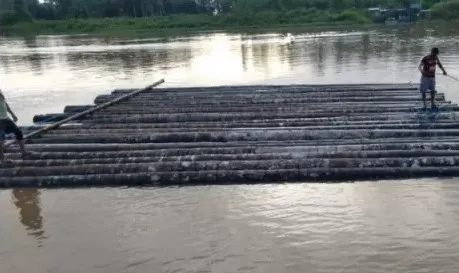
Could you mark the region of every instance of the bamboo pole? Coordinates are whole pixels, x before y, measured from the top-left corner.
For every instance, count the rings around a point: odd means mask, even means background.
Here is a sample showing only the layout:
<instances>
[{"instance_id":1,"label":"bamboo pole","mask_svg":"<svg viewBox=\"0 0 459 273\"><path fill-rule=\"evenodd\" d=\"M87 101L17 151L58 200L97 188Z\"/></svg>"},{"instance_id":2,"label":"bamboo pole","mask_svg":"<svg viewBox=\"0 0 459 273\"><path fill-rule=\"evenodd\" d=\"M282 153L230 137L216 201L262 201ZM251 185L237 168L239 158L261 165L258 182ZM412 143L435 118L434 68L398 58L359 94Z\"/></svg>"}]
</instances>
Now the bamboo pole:
<instances>
[{"instance_id":1,"label":"bamboo pole","mask_svg":"<svg viewBox=\"0 0 459 273\"><path fill-rule=\"evenodd\" d=\"M355 90L357 91L362 90L366 91L370 90L375 91L396 91L417 90L417 87L414 87L410 84L358 84L336 85L300 85L261 85L221 86L199 87L158 88L157 92L177 93L210 92L235 92L248 91L281 92L309 92L318 90L327 91L333 91L340 92L344 90ZM113 94L128 93L132 91L132 89L117 89L112 92Z\"/></svg>"},{"instance_id":2,"label":"bamboo pole","mask_svg":"<svg viewBox=\"0 0 459 273\"><path fill-rule=\"evenodd\" d=\"M293 89L289 90L275 89L252 89L230 90L220 90L216 89L209 91L190 91L190 90L179 92L174 92L174 89L162 89L162 91L156 90L159 98L176 97L186 96L200 98L207 96L220 96L227 97L232 96L243 97L249 94L268 96L277 96L281 95L288 96L310 96L314 97L327 96L336 96L347 97L352 96L381 95L413 95L417 94L411 89L387 90L361 89L323 89ZM105 95L108 96L119 96L128 93L126 92L113 92ZM148 94L143 94L142 97L152 97Z\"/></svg>"},{"instance_id":3,"label":"bamboo pole","mask_svg":"<svg viewBox=\"0 0 459 273\"><path fill-rule=\"evenodd\" d=\"M373 130L323 130L319 131L299 130L282 130L279 127L275 130L269 131L262 130L222 132L206 132L148 133L150 134L136 132L120 135L109 135L96 132L85 135L81 134L77 135L68 134L50 135L45 135L39 138L29 140L32 143L148 143L152 142L156 143L175 142L218 142L241 141L276 141L299 140L320 140L324 141L328 140L337 142L346 139L352 140L396 138L404 139L430 137L459 137L459 130L455 129L442 129L438 130L434 129L424 130L411 129Z\"/></svg>"},{"instance_id":4,"label":"bamboo pole","mask_svg":"<svg viewBox=\"0 0 459 273\"><path fill-rule=\"evenodd\" d=\"M209 97L217 97L223 99L233 98L264 97L272 98L287 97L299 97L306 96L312 98L337 97L343 98L349 98L354 96L358 97L377 96L389 97L390 96L414 96L417 94L412 91L371 91L367 90L355 91L342 91L330 92L319 90L315 92L307 92L303 93L297 92L278 92L256 91L247 90L236 93L232 92L196 92L190 93L186 92L176 93L160 93L156 96L149 94L143 94L138 97L141 98L148 98L158 100L164 100L166 101L170 99L177 98L190 97L194 99L205 99ZM114 98L123 95L124 93L118 94L106 94L97 96L96 99ZM440 95L443 93L439 93L436 95Z\"/></svg>"},{"instance_id":5,"label":"bamboo pole","mask_svg":"<svg viewBox=\"0 0 459 273\"><path fill-rule=\"evenodd\" d=\"M116 109L112 109L94 114L93 116L101 116L108 117L112 116L129 115L160 114L170 113L171 114L200 113L204 114L221 113L238 113L243 112L247 113L274 112L289 112L289 113L318 111L322 112L327 111L336 111L337 105L334 109L328 105L324 105L320 104L316 105L312 104L309 108L307 105L303 105L296 107L273 106L261 107L257 106L251 107L228 107L224 106L218 107L196 107L170 108L138 107L137 109L133 108L124 108L120 107ZM407 112L420 112L422 109L422 103L412 103L414 104L396 105L391 106L389 105L358 105L352 106L344 104L340 107L340 111L345 112L359 112L368 113L391 112L398 112L402 111ZM442 111L449 110L459 109L457 105L442 103L438 103L437 105ZM46 118L50 118L54 115L48 115L43 117L37 116L33 117L37 120L46 120ZM59 118L60 114L55 116Z\"/></svg>"},{"instance_id":6,"label":"bamboo pole","mask_svg":"<svg viewBox=\"0 0 459 273\"><path fill-rule=\"evenodd\" d=\"M67 105L69 106L65 106L63 113L66 114L78 112L82 112L90 109L94 107L94 105Z\"/></svg>"},{"instance_id":7,"label":"bamboo pole","mask_svg":"<svg viewBox=\"0 0 459 273\"><path fill-rule=\"evenodd\" d=\"M43 128L30 133L24 136L24 139L28 139L33 137L44 133L50 130L57 128L63 124L64 124L100 110L119 102L123 101L132 97L142 92L148 91L157 86L164 83L164 79L162 79L146 87L132 92L100 105L96 106L93 108L73 115L65 119ZM11 142L5 143L5 147L9 146L15 141L9 141Z\"/></svg>"},{"instance_id":8,"label":"bamboo pole","mask_svg":"<svg viewBox=\"0 0 459 273\"><path fill-rule=\"evenodd\" d=\"M49 113L51 114L44 114L34 115L32 120L33 120L34 123L43 123L41 122L53 123L57 122L69 117L69 114L53 113Z\"/></svg>"},{"instance_id":9,"label":"bamboo pole","mask_svg":"<svg viewBox=\"0 0 459 273\"><path fill-rule=\"evenodd\" d=\"M299 103L321 103L340 102L344 101L349 102L372 102L376 101L385 102L391 102L395 101L400 102L419 101L419 97L414 95L400 95L386 96L382 95L368 96L353 96L345 98L334 96L283 96L280 94L276 96L247 96L243 97L231 96L226 97L208 96L204 98L195 98L186 96L180 97L156 98L152 99L148 98L148 101L152 100L152 101L171 104L171 106L183 104L193 105L190 100L198 104L228 104L232 103L243 104L261 104L284 103L290 103L294 102ZM100 104L118 98L118 96L104 95L99 95L94 101L95 104ZM140 104L145 103L146 97L140 97L131 100L129 104ZM438 100L444 99L444 96L439 95Z\"/></svg>"},{"instance_id":10,"label":"bamboo pole","mask_svg":"<svg viewBox=\"0 0 459 273\"><path fill-rule=\"evenodd\" d=\"M66 138L71 142L76 139L84 138L99 137L115 138L143 136L150 138L181 138L192 139L196 142L203 142L198 138L211 139L219 139L239 141L281 140L294 139L312 140L317 138L322 139L334 139L338 140L347 138L354 139L354 137L361 138L414 137L437 136L455 136L459 135L459 129L439 129L429 128L429 130L410 129L405 127L393 129L383 129L377 128L373 129L363 128L352 129L344 127L340 128L331 127L312 130L308 130L308 127L298 127L286 128L278 127L273 129L259 128L227 129L217 128L203 132L203 130L184 130L175 132L171 131L158 132L157 130L124 130L118 133L112 130L107 132L101 131L88 131L75 134L71 131L64 131L57 133L44 135L43 139L48 137L53 138Z\"/></svg>"},{"instance_id":11,"label":"bamboo pole","mask_svg":"<svg viewBox=\"0 0 459 273\"><path fill-rule=\"evenodd\" d=\"M104 109L105 112L116 112L122 110L132 111L136 110L141 111L151 109L151 107L148 107L140 105L135 105L131 104L127 105L121 104L123 105L114 105L111 107ZM414 106L418 106L422 104L419 100L415 100L411 102L401 102L397 101L387 102L372 102L371 105L380 106L400 106L402 105L407 106L409 105ZM88 105L69 105L64 108L64 114L70 114L87 110L94 106ZM323 103L329 106L345 106L343 107L361 106L361 103L351 102L347 102L343 101L341 102ZM293 102L289 103L282 104L282 107L299 107L303 106L316 107L320 107L320 105L316 104L313 105L305 103L300 103ZM256 107L256 105L243 105L236 107L229 105L224 109L245 108ZM190 107L190 105L185 106L176 103L172 109L190 109ZM205 105L198 108L203 109L207 109L218 108L222 106L210 105ZM153 109L164 110L172 108L170 107L164 107L163 105L159 105ZM444 95L436 97L438 102L443 103L444 101ZM274 104L266 104L263 106L270 107L278 106L280 105L272 103ZM450 103L449 101L444 103ZM191 108L192 110L197 108Z\"/></svg>"},{"instance_id":12,"label":"bamboo pole","mask_svg":"<svg viewBox=\"0 0 459 273\"><path fill-rule=\"evenodd\" d=\"M215 154L175 155L167 154L163 154L159 151L141 151L99 152L95 152L90 155L87 153L60 153L56 156L52 153L46 153L34 156L33 159L23 160L16 158L11 162L15 168L22 167L38 167L91 165L95 164L102 165L173 162L178 163L182 162L224 161L229 163L233 161L255 161L309 159L339 159L343 160L360 159L372 159L386 158L387 160L394 158L399 161L404 160L408 162L418 159L421 160L434 157L445 162L451 162L451 158L459 158L459 151L443 150L426 150L419 149L415 150L395 150L387 151L383 150L371 151L328 151L296 152L267 153Z\"/></svg>"},{"instance_id":13,"label":"bamboo pole","mask_svg":"<svg viewBox=\"0 0 459 273\"><path fill-rule=\"evenodd\" d=\"M207 100L194 100L190 98L183 98L183 100L177 100L165 102L150 100L146 99L138 101L131 101L125 104L126 107L147 107L150 105L146 102L154 103L156 105L160 106L165 104L175 108L186 107L213 107L211 106L224 107L260 107L272 105L277 105L279 106L284 104L289 105L302 105L325 104L330 105L342 103L350 105L353 104L370 104L374 102L374 100L367 99L353 99L346 101L341 100L338 98L314 100L311 100L306 97L301 98L287 99L286 98L280 99L267 99L259 100L247 99L226 101L210 98ZM394 100L390 99L377 101L381 104L388 104L404 102L405 103L417 103L421 100L412 99ZM445 101L444 97L441 96L435 99L436 102L451 102L449 101Z\"/></svg>"},{"instance_id":14,"label":"bamboo pole","mask_svg":"<svg viewBox=\"0 0 459 273\"><path fill-rule=\"evenodd\" d=\"M111 109L105 109L97 114L97 116L109 116L149 114L174 113L215 113L264 112L302 112L314 110L319 110L323 111L328 109L332 110L339 105L319 104L310 105L302 104L296 106L282 105L281 107L274 105L265 107L259 106L249 106L251 105L237 107L231 106L216 106L196 107L192 108L188 107L181 107L177 108L173 107L169 107L165 108L161 107L136 107L132 106L110 107ZM421 111L421 103L401 104L377 104L373 103L368 105L342 103L341 108L343 111L364 112L368 112L383 111L387 112L401 110ZM53 113L53 114L36 115L32 118L34 123L45 122L55 122L67 118L70 114ZM438 103L438 107L440 107L444 110L448 110L458 106L444 103ZM78 121L85 117L81 117Z\"/></svg>"},{"instance_id":15,"label":"bamboo pole","mask_svg":"<svg viewBox=\"0 0 459 273\"><path fill-rule=\"evenodd\" d=\"M190 122L144 123L104 123L100 124L94 123L70 124L58 128L48 133L56 132L80 130L84 131L103 130L122 130L124 129L133 131L140 130L151 130L155 129L158 131L170 129L172 130L181 129L191 129L189 130L199 129L212 130L212 128L231 129L253 128L270 130L274 127L288 128L289 127L307 127L311 130L331 127L336 128L362 129L367 128L396 129L400 127L408 129L421 129L434 128L455 129L459 125L459 121L447 119L428 118L428 115L423 116L419 115L406 120L400 119L388 119L384 120L371 117L361 117L361 119L353 119L343 116L339 118L327 119L321 119L317 118L309 119L283 119L261 120L239 120L223 122L218 121L206 122ZM29 131L41 128L40 126L33 126L29 127L23 127L23 129Z\"/></svg>"},{"instance_id":16,"label":"bamboo pole","mask_svg":"<svg viewBox=\"0 0 459 273\"><path fill-rule=\"evenodd\" d=\"M288 103L280 105L276 104L256 105L203 105L199 107L195 107L178 105L171 107L165 107L162 105L158 105L158 107L149 107L144 104L138 105L119 105L116 107L112 107L105 109L102 113L111 114L124 113L135 114L148 112L149 113L165 113L163 112L174 113L201 112L232 112L245 111L258 112L262 111L266 112L273 111L290 111L296 109L309 109L314 110L340 108L347 109L353 109L356 111L359 109L377 108L379 110L385 109L389 112L394 108L414 108L421 109L423 103L419 101L414 101L412 102L407 102L371 103L364 105L360 103L351 103L343 102L314 104L298 103ZM447 108L456 107L458 106L450 102L438 101L437 106L441 108L445 107Z\"/></svg>"},{"instance_id":17,"label":"bamboo pole","mask_svg":"<svg viewBox=\"0 0 459 273\"><path fill-rule=\"evenodd\" d=\"M423 107L418 105L411 107L403 107L393 106L395 107L362 106L334 108L329 108L325 106L321 107L308 107L286 108L281 107L275 108L255 108L243 109L233 108L226 111L220 111L221 109L204 109L200 112L199 108L195 108L176 110L172 108L161 111L161 109L146 109L143 111L140 109L131 111L127 110L125 111L121 110L116 112L113 111L109 112L105 111L93 114L90 118L95 119L114 119L122 117L143 117L147 116L171 114L180 115L196 115L201 116L216 115L229 116L233 115L240 116L240 112L246 115L253 114L253 115L262 114L267 114L271 116L279 114L287 114L293 119L297 114L299 118L303 113L314 118L314 115L329 114L335 113L344 115L348 113L375 115L381 113L419 113L423 111ZM437 106L440 107L442 112L449 111L455 111L459 110L457 105L440 104Z\"/></svg>"},{"instance_id":18,"label":"bamboo pole","mask_svg":"<svg viewBox=\"0 0 459 273\"><path fill-rule=\"evenodd\" d=\"M226 132L228 133L240 131L248 133L254 130L261 130L266 131L282 129L287 130L311 130L315 131L336 130L401 130L405 129L410 130L424 130L429 129L433 130L446 129L459 129L459 123L448 124L446 125L431 123L433 124L392 124L388 125L382 124L358 125L348 125L310 126L278 126L270 128L265 126L259 127L242 127L230 128L218 127L196 128L191 127L169 128L140 128L136 129L130 128L125 128L121 125L119 128L113 129L80 129L82 128L71 130L55 130L48 132L47 136L74 135L94 135L98 134L105 135L111 135L115 134L119 135L124 134L129 135L134 133L137 134L172 133L198 133L204 130L207 132Z\"/></svg>"},{"instance_id":19,"label":"bamboo pole","mask_svg":"<svg viewBox=\"0 0 459 273\"><path fill-rule=\"evenodd\" d=\"M212 142L186 142L154 143L77 143L28 144L28 146L33 150L45 152L85 152L108 151L143 150L162 150L166 152L173 150L180 150L184 154L192 154L194 150L203 153L242 153L238 149L246 153L263 152L302 151L312 151L320 149L325 150L381 150L406 149L416 149L426 147L430 149L459 149L458 140L456 137L444 137L440 139L433 137L425 137L421 138L416 138L396 139L392 138L378 139L343 139L338 142L335 140L301 140L279 141ZM209 149L215 152L205 152L199 149ZM12 147L11 151L17 151L17 147Z\"/></svg>"},{"instance_id":20,"label":"bamboo pole","mask_svg":"<svg viewBox=\"0 0 459 273\"><path fill-rule=\"evenodd\" d=\"M28 144L31 149L42 152L51 152L54 154L72 152L114 152L130 150L160 150L166 155L176 150L177 155L214 153L212 154L227 153L267 153L284 152L288 151L293 152L308 152L322 150L336 151L343 150L348 151L389 150L431 149L438 150L449 149L454 150L459 148L459 141L457 137L444 137L440 139L436 137L424 137L422 138L416 138L396 139L392 138L378 139L343 139L337 142L336 140L313 140L279 141L211 142L177 142L165 143L89 143L37 144ZM17 151L17 148L12 147L11 151Z\"/></svg>"},{"instance_id":21,"label":"bamboo pole","mask_svg":"<svg viewBox=\"0 0 459 273\"><path fill-rule=\"evenodd\" d=\"M217 184L260 183L297 182L338 182L347 181L385 179L394 178L398 179L405 178L411 178L433 176L438 177L459 175L459 167L429 167L417 168L401 167L397 168L391 167L361 168L313 168L303 169L247 170L211 171L167 172L154 172L107 174L101 174L49 176L0 177L0 187L73 187L96 186L156 186Z\"/></svg>"},{"instance_id":22,"label":"bamboo pole","mask_svg":"<svg viewBox=\"0 0 459 273\"><path fill-rule=\"evenodd\" d=\"M416 120L418 121L430 119L425 113L416 113L412 111L396 112L391 113L381 112L366 113L353 113L349 111L338 110L331 112L318 112L312 111L304 113L243 113L208 113L204 115L199 113L173 114L156 114L136 115L112 117L96 117L85 120L85 123L100 124L123 123L164 123L203 122L226 122L258 120L302 119L319 120L350 120L354 121L359 120L363 120L368 121L373 120L374 122L384 120ZM441 112L432 117L436 120L450 120L454 118L454 114L450 112Z\"/></svg>"},{"instance_id":23,"label":"bamboo pole","mask_svg":"<svg viewBox=\"0 0 459 273\"><path fill-rule=\"evenodd\" d=\"M407 168L412 169L430 167L459 167L459 156L453 157L392 158L314 158L271 160L242 160L220 161L157 162L139 163L141 162L118 164L97 164L79 165L26 167L6 168L0 168L0 177L43 176L49 176L54 175L61 176L68 175L101 174L138 173L147 172L154 174L158 172L186 172L195 171L200 172L217 171L221 172L230 171L259 170L274 170L295 169L300 170L316 168L330 169L379 168Z\"/></svg>"}]
</instances>

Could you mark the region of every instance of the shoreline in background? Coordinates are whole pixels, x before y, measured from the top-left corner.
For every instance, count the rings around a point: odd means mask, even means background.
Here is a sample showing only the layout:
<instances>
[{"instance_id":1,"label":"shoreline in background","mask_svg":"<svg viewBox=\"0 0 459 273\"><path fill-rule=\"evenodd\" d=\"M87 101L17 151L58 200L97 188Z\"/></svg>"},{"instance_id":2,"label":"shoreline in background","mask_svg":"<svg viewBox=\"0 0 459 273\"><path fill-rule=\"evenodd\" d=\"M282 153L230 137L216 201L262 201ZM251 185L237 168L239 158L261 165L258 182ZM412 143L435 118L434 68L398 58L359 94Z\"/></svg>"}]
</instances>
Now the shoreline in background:
<instances>
[{"instance_id":1,"label":"shoreline in background","mask_svg":"<svg viewBox=\"0 0 459 273\"><path fill-rule=\"evenodd\" d=\"M354 31L384 29L398 29L406 27L415 28L428 28L434 31L444 32L448 30L443 27L444 24L459 24L458 20L447 21L443 20L427 20L417 22L401 24L397 26L387 26L383 24L367 23L358 23L350 21L338 22L322 22L295 24L278 24L256 25L234 25L222 26L180 27L158 28L139 27L135 28L117 27L110 26L109 24L100 26L89 31L84 31L80 28L62 29L53 29L45 26L48 24L54 24L63 27L59 23L65 23L66 21L41 21L45 27L36 26L37 23L22 23L15 25L0 28L0 36L9 37L21 37L45 35L85 36L87 35L101 37L107 36L118 37L158 37L195 35L201 33L214 33L218 32L237 33L242 31L248 34L255 34L264 33L268 31L289 32L297 32L302 31L317 32L326 30L341 31ZM83 25L89 21L116 20L123 21L142 21L146 19L142 18L118 18L112 19L68 20L67 23L71 21L76 24L80 23Z\"/></svg>"},{"instance_id":2,"label":"shoreline in background","mask_svg":"<svg viewBox=\"0 0 459 273\"><path fill-rule=\"evenodd\" d=\"M7 36L42 35L70 35L87 34L110 35L138 35L159 36L192 32L213 31L248 30L267 29L333 27L373 27L378 26L363 14L352 10L347 10L340 13L333 14L329 13L299 13L294 11L290 12L262 12L249 16L240 16L233 14L225 14L216 16L199 14L193 15L162 16L133 18L103 18L59 20L37 20L29 22L20 22L15 24L3 26L0 30L1 34Z\"/></svg>"},{"instance_id":3,"label":"shoreline in background","mask_svg":"<svg viewBox=\"0 0 459 273\"><path fill-rule=\"evenodd\" d=\"M423 5L401 5L397 2L385 3L389 8L369 8L371 3L334 2L325 1L312 3L306 0L301 0L296 2L274 1L255 2L251 1L192 1L163 3L162 1L149 3L148 7L139 2L121 0L115 4L96 2L84 4L80 1L57 2L55 3L32 0L28 3L18 0L0 4L0 35L7 36L60 35L94 34L119 36L130 35L162 36L173 34L177 35L205 31L223 31L288 27L289 28L324 27L349 27L360 25L397 27L401 25L411 25L433 20L437 22L459 20L459 0L451 0Z\"/></svg>"}]
</instances>

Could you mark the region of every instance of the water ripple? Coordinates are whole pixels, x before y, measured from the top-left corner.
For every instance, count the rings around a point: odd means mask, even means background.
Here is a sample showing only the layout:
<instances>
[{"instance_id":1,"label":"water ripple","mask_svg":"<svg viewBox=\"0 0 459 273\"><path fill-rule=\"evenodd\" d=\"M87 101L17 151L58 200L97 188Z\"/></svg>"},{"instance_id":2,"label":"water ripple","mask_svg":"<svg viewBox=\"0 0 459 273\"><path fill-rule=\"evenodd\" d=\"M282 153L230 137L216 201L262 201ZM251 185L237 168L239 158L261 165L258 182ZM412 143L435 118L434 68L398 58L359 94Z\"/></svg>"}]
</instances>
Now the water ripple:
<instances>
[{"instance_id":1,"label":"water ripple","mask_svg":"<svg viewBox=\"0 0 459 273\"><path fill-rule=\"evenodd\" d=\"M336 184L297 184L151 188L44 190L26 190L0 191L0 273L33 272L99 273L114 272L213 272L314 273L459 272L459 261L456 257L459 244L459 186L457 179L424 180ZM43 37L34 39L0 39L0 48L9 48L0 55L3 88L22 121L31 120L34 113L59 112L66 104L88 104L103 90L151 84L152 75L167 75L166 82L171 86L238 84L326 83L359 82L406 82L419 80L416 65L434 40L447 49L441 58L450 73L458 69L457 33L445 35L446 29L428 33L422 29L381 30L368 32L342 32L294 33L295 43L286 46L275 32L264 35L210 34L167 41L122 41L115 39L108 43L94 38ZM459 102L454 82L442 77L439 81L440 88L452 102Z\"/></svg>"}]
</instances>

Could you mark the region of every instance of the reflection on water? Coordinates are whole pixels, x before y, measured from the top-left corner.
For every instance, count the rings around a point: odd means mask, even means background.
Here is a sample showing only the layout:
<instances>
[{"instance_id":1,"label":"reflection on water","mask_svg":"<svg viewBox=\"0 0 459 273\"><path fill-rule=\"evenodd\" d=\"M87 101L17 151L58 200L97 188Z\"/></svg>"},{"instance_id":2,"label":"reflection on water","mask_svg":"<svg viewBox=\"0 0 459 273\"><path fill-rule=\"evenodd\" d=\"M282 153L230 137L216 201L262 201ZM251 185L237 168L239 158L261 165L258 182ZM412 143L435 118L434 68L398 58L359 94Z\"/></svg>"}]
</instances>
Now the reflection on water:
<instances>
[{"instance_id":1,"label":"reflection on water","mask_svg":"<svg viewBox=\"0 0 459 273\"><path fill-rule=\"evenodd\" d=\"M459 242L459 189L457 181L445 180L440 181L425 180L391 183L305 184L144 189L94 189L54 190L16 189L0 192L0 273L32 272L36 273L61 272L71 273L142 272L309 272L377 273L396 272L459 272L457 249ZM407 27L366 31L327 31L310 33L293 30L294 43L287 43L280 33L249 34L243 33L223 33L178 37L147 39L98 38L94 37L44 36L24 39L14 38L0 38L0 62L1 86L24 125L30 123L34 113L60 112L66 104L90 104L98 94L120 88L144 86L162 77L166 79L166 86L181 86L239 84L377 82L401 82L418 81L417 63L435 45L442 49L441 59L450 74L459 77L459 33L457 25L437 25L425 28L418 25ZM439 88L452 101L459 102L458 84L448 78L438 77ZM44 218L46 222L46 237L44 230Z\"/></svg>"},{"instance_id":2,"label":"reflection on water","mask_svg":"<svg viewBox=\"0 0 459 273\"><path fill-rule=\"evenodd\" d=\"M41 245L42 240L45 239L43 227L43 217L41 216L40 199L40 191L37 189L13 189L12 192L14 199L13 201L15 205L19 210L20 221L24 226L28 232L28 234L35 238Z\"/></svg>"},{"instance_id":3,"label":"reflection on water","mask_svg":"<svg viewBox=\"0 0 459 273\"><path fill-rule=\"evenodd\" d=\"M327 184L246 185L149 188L42 190L41 201L48 237L42 247L37 247L35 236L23 238L8 227L13 223L9 213L10 207L2 206L0 226L0 273L31 272L100 273L123 272L214 272L317 273L340 272L344 273L431 272L458 272L457 247L459 243L459 185L457 180L437 180L425 179L414 181L398 181ZM31 219L26 221L31 230L38 227L37 207L32 206ZM18 193L23 204L35 199L37 193ZM11 191L0 191L0 204L4 205L4 200Z\"/></svg>"},{"instance_id":4,"label":"reflection on water","mask_svg":"<svg viewBox=\"0 0 459 273\"><path fill-rule=\"evenodd\" d=\"M2 77L1 85L19 116L21 124L30 124L34 114L62 111L64 106L70 104L89 104L99 94L118 88L142 87L160 78L166 78L165 86L182 86L240 84L337 83L350 82L354 83L373 82L418 82L419 76L416 68L420 59L434 45L442 49L441 58L447 70L452 74L459 69L458 27L454 24L425 27L414 25L408 27L376 29L369 31L333 31L311 32L291 31L295 43L289 43L281 33L275 32L255 35L243 33L212 33L183 37L140 39L103 38L84 36L45 36L29 38L0 38L0 73ZM459 101L456 82L442 76L438 81L440 90L447 93L449 100Z\"/></svg>"}]
</instances>

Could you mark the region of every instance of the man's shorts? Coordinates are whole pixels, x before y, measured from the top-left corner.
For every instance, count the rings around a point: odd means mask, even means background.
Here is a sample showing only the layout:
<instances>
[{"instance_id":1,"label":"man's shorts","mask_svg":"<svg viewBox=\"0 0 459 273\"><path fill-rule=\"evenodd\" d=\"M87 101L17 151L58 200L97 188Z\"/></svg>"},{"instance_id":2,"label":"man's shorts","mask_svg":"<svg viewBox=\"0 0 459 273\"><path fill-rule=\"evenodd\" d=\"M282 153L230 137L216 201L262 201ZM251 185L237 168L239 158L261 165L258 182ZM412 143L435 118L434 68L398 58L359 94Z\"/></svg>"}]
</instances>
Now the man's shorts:
<instances>
[{"instance_id":1,"label":"man's shorts","mask_svg":"<svg viewBox=\"0 0 459 273\"><path fill-rule=\"evenodd\" d=\"M428 91L433 92L437 91L435 89L435 79L436 78L432 77L421 76L420 87L420 91L421 93L425 93Z\"/></svg>"},{"instance_id":2,"label":"man's shorts","mask_svg":"<svg viewBox=\"0 0 459 273\"><path fill-rule=\"evenodd\" d=\"M14 133L17 140L21 140L23 139L23 135L21 131L13 121L9 119L0 119L0 141L5 140L6 134Z\"/></svg>"}]
</instances>

